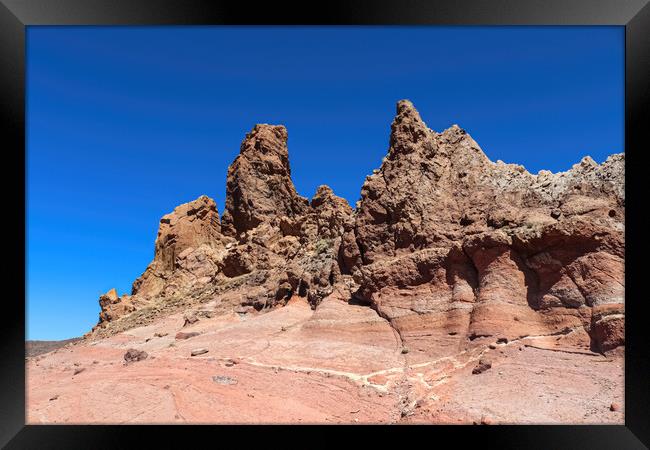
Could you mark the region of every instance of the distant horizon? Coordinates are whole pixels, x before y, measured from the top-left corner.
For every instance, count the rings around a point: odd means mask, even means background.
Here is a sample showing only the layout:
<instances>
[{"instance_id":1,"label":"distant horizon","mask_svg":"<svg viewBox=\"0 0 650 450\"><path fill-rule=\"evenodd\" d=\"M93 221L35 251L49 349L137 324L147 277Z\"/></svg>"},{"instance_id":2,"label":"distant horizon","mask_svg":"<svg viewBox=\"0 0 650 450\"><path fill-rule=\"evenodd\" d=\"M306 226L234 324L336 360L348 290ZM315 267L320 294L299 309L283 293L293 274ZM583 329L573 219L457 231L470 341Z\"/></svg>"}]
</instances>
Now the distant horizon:
<instances>
[{"instance_id":1,"label":"distant horizon","mask_svg":"<svg viewBox=\"0 0 650 450\"><path fill-rule=\"evenodd\" d=\"M541 170L564 173L588 155L600 165L612 154L624 153L624 28L620 27L244 27L27 27L27 287L27 340L60 340L82 336L98 321L98 296L115 287L121 296L152 260L159 219L177 206L205 195L216 201L220 218L224 211L226 169L239 153L240 143L257 122L287 126L292 179L299 194L311 199L319 185L326 184L354 208L366 176L378 167L386 153L396 101L410 99L429 128L439 133L455 124L468 131L491 161L522 165L534 176Z\"/></svg>"}]
</instances>

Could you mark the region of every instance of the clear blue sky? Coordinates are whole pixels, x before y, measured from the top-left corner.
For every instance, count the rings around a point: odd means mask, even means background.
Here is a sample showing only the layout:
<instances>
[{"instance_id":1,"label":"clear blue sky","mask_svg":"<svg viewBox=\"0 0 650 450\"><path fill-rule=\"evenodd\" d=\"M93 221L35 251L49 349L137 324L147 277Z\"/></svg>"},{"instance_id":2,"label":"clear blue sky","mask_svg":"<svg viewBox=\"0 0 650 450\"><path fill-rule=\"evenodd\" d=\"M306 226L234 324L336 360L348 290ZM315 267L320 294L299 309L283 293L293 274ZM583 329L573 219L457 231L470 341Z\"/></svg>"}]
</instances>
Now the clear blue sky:
<instances>
[{"instance_id":1,"label":"clear blue sky","mask_svg":"<svg viewBox=\"0 0 650 450\"><path fill-rule=\"evenodd\" d=\"M227 168L238 153L241 140L255 123L285 124L288 130L293 179L299 193L310 198L319 184L327 184L354 206L366 175L379 166L387 150L390 125L398 99L411 99L430 128L440 131L455 123L468 130L491 159L519 163L535 174L539 169L565 170L588 154L601 163L609 154L624 151L624 32L622 27L298 27L28 27L27 40L27 330L28 339L62 339L84 334L98 319L98 296L113 287L129 294L132 281L142 273L152 258L159 219L178 205L205 194L215 199L223 212Z\"/></svg>"}]
</instances>

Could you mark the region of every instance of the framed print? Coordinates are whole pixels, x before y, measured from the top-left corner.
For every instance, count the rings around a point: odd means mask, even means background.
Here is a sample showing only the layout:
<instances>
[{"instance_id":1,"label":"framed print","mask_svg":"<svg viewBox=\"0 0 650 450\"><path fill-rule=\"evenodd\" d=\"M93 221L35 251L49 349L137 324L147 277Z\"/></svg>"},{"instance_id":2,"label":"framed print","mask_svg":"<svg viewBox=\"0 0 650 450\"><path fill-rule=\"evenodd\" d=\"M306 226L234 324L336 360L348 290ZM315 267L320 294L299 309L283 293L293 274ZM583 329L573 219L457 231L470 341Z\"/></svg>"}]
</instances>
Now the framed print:
<instances>
[{"instance_id":1,"label":"framed print","mask_svg":"<svg viewBox=\"0 0 650 450\"><path fill-rule=\"evenodd\" d=\"M412 433L511 448L643 448L648 445L648 353L641 288L645 216L642 144L647 142L650 8L645 1L505 1L330 3L317 10L266 3L258 6L219 2L1 1L2 95L6 164L8 274L3 350L1 443L9 448L116 448L156 437L173 446L242 430L293 433L286 428L254 425L290 425L300 432L329 434L329 430Z\"/></svg>"}]
</instances>

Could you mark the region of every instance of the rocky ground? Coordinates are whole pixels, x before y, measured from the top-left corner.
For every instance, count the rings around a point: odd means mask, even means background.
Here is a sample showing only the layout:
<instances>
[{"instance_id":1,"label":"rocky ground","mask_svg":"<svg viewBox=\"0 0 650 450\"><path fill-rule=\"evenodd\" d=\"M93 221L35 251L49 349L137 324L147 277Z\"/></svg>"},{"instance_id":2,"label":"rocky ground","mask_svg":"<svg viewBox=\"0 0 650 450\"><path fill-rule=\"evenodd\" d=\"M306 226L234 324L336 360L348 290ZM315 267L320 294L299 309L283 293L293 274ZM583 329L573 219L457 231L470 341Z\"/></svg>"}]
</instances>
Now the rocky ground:
<instances>
[{"instance_id":1,"label":"rocky ground","mask_svg":"<svg viewBox=\"0 0 650 450\"><path fill-rule=\"evenodd\" d=\"M63 347L68 344L79 340L82 338L71 338L71 339L51 341L35 340L30 340L26 341L26 356L29 357L37 356L42 354L47 353L59 348Z\"/></svg>"},{"instance_id":2,"label":"rocky ground","mask_svg":"<svg viewBox=\"0 0 650 450\"><path fill-rule=\"evenodd\" d=\"M79 342L27 359L27 414L29 423L445 423L473 424L624 423L624 154L613 155L601 165L586 157L567 172L530 174L521 166L490 161L471 137L456 125L440 133L428 129L411 103L400 100L391 129L389 149L379 169L367 177L355 209L323 185L310 200L299 195L293 186L287 148L288 132L283 126L256 125L243 141L240 153L228 170L225 210L220 218L216 202L205 196L180 206L161 219L153 260L127 295L112 290L99 298L101 312L97 326Z\"/></svg>"},{"instance_id":3,"label":"rocky ground","mask_svg":"<svg viewBox=\"0 0 650 450\"><path fill-rule=\"evenodd\" d=\"M27 373L28 423L457 423L462 424L483 423L623 423L623 355L606 355L559 346L555 337L530 337L498 345L494 339L470 345L452 357L425 359L404 352L403 344L388 322L366 306L352 305L331 295L314 311L303 298L266 313L230 314L200 320L183 328L183 314L173 314L153 325L134 328L97 341L76 343L28 360ZM146 352L146 359L127 363L123 357L131 348ZM492 365L482 373L472 374L481 360ZM198 335L178 340L178 332ZM193 350L208 349L206 353L191 357Z\"/></svg>"}]
</instances>

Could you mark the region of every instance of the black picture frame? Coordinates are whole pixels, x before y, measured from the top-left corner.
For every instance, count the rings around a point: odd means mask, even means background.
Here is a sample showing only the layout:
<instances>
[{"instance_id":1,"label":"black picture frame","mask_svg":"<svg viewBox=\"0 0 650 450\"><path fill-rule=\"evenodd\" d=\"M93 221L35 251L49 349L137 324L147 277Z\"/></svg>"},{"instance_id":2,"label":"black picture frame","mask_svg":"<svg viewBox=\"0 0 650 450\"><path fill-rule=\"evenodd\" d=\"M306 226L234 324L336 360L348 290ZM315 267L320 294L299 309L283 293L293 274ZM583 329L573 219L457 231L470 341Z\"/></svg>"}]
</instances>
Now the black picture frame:
<instances>
[{"instance_id":1,"label":"black picture frame","mask_svg":"<svg viewBox=\"0 0 650 450\"><path fill-rule=\"evenodd\" d=\"M338 1L321 4L281 4L270 2L257 4L200 0L0 0L0 81L4 172L1 178L5 205L5 222L3 274L8 275L4 285L4 315L1 328L0 445L9 448L123 448L139 440L164 442L163 447L186 447L196 438L223 438L224 428L185 426L47 426L25 425L25 304L25 227L26 223L25 182L25 27L32 25L257 25L391 25L617 25L625 27L625 138L626 172L626 280L625 426L505 426L483 427L461 426L403 427L307 427L310 442L324 443L333 428L349 431L370 430L370 434L383 440L389 432L401 440L400 433L415 431L432 444L451 438L455 446L470 439L489 447L516 448L646 448L650 443L650 362L646 321L647 301L642 291L645 242L644 230L650 229L644 195L643 146L650 142L650 6L647 0L551 0L359 1ZM244 428L227 434L249 437L255 434L272 442L287 444L295 432L284 427L265 427L248 430Z\"/></svg>"}]
</instances>

